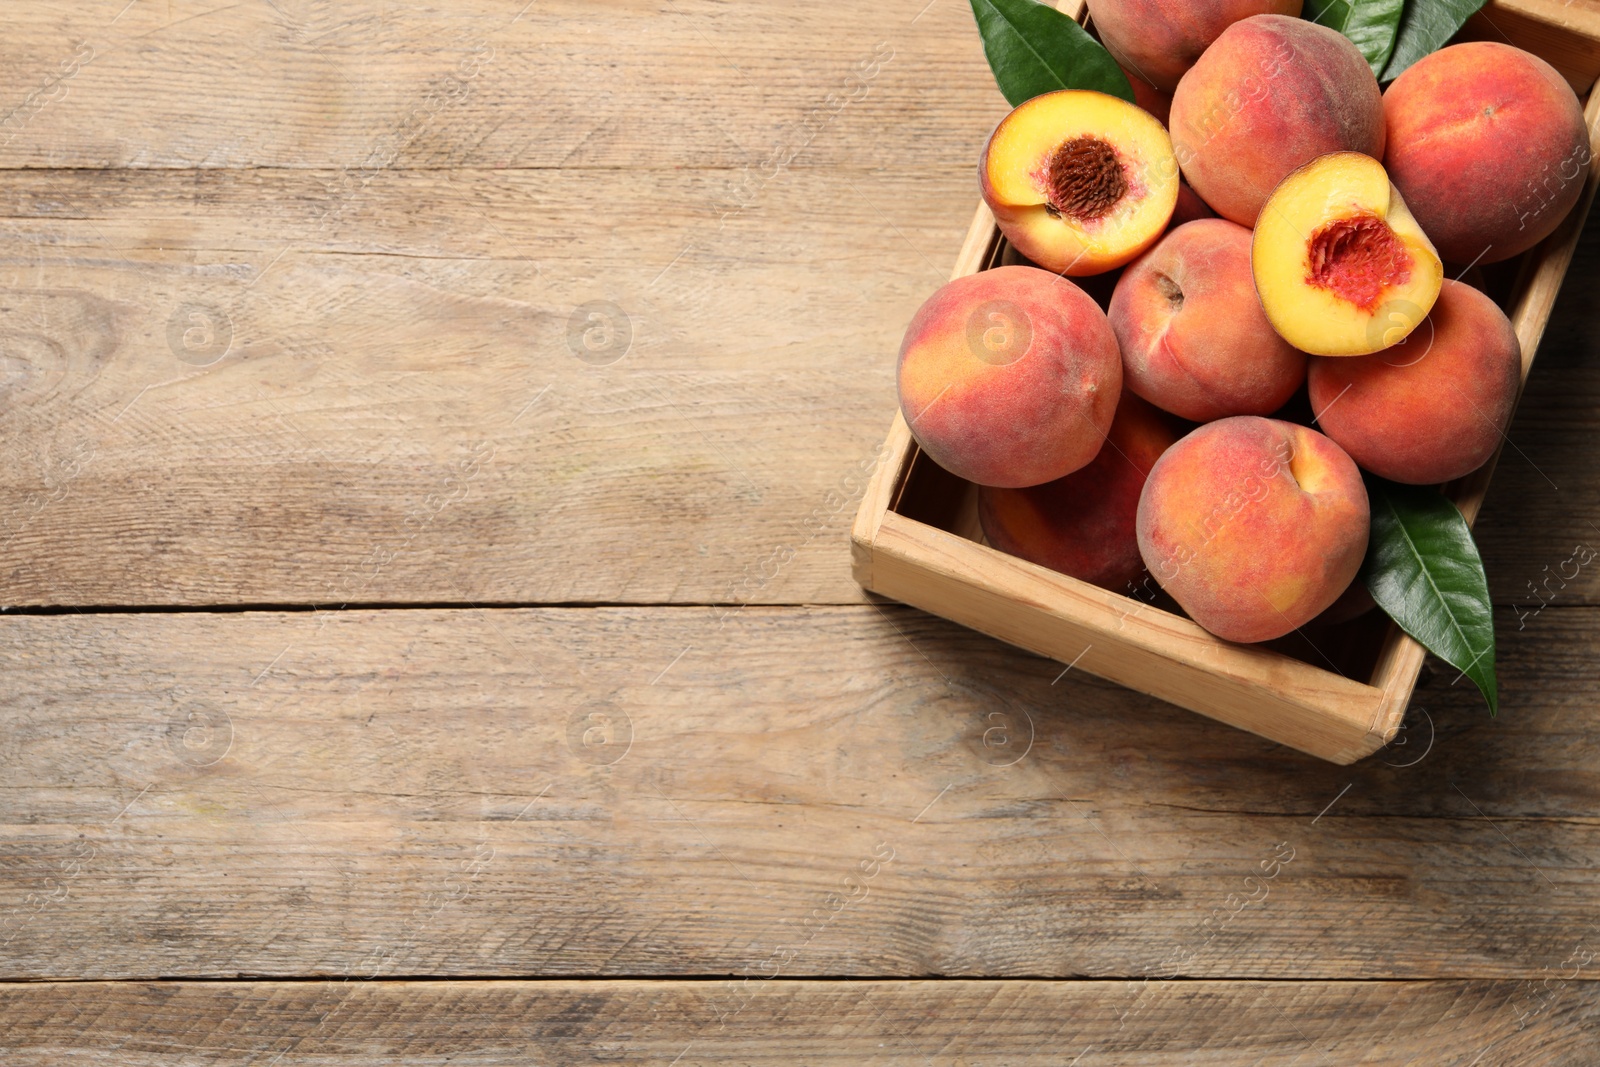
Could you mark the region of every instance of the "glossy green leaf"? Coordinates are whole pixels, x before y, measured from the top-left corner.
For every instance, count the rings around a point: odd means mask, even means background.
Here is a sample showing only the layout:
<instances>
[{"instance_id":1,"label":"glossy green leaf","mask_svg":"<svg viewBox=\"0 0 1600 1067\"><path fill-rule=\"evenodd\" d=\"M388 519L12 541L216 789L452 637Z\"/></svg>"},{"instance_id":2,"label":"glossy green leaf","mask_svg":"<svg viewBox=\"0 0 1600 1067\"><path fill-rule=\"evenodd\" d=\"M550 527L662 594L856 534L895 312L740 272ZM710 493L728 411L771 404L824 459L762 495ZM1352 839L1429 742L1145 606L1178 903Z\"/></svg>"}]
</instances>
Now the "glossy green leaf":
<instances>
[{"instance_id":1,"label":"glossy green leaf","mask_svg":"<svg viewBox=\"0 0 1600 1067\"><path fill-rule=\"evenodd\" d=\"M1047 5L1030 0L970 0L987 56L999 88L1013 107L1043 93L1065 89L1097 90L1133 102L1133 88L1108 51L1072 19Z\"/></svg>"},{"instance_id":2,"label":"glossy green leaf","mask_svg":"<svg viewBox=\"0 0 1600 1067\"><path fill-rule=\"evenodd\" d=\"M1406 0L1393 52L1379 80L1383 82L1391 81L1416 61L1444 46L1472 14L1484 6L1484 0Z\"/></svg>"},{"instance_id":3,"label":"glossy green leaf","mask_svg":"<svg viewBox=\"0 0 1600 1067\"><path fill-rule=\"evenodd\" d=\"M1370 476L1366 480L1371 507L1371 538L1362 576L1375 601L1409 635L1478 684L1493 715L1497 709L1497 686L1494 666L1495 644L1491 603L1484 568L1470 530L1458 509L1434 488L1401 485Z\"/></svg>"},{"instance_id":4,"label":"glossy green leaf","mask_svg":"<svg viewBox=\"0 0 1600 1067\"><path fill-rule=\"evenodd\" d=\"M1406 0L1304 0L1303 18L1340 32L1356 44L1376 76L1383 71L1395 47L1397 34Z\"/></svg>"}]
</instances>

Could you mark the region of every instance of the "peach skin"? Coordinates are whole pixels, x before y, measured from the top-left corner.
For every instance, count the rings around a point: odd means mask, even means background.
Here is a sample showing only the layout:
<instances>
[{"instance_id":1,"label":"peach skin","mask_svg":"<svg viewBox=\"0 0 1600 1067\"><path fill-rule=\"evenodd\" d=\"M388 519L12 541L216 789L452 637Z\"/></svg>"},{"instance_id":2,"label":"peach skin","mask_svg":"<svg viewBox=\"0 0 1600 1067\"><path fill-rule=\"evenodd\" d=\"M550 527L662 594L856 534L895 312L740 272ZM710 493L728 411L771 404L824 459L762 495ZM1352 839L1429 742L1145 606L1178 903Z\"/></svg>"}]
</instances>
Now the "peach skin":
<instances>
[{"instance_id":1,"label":"peach skin","mask_svg":"<svg viewBox=\"0 0 1600 1067\"><path fill-rule=\"evenodd\" d=\"M1382 157L1385 133L1382 97L1374 75L1357 47L1340 33L1305 20L1277 15L1258 15L1230 25L1183 78L1174 93L1170 127L1175 152L1190 185L1219 216L1252 227L1269 195L1291 171L1325 153L1346 150Z\"/></svg>"},{"instance_id":2,"label":"peach skin","mask_svg":"<svg viewBox=\"0 0 1600 1067\"><path fill-rule=\"evenodd\" d=\"M934 293L914 315L903 339L898 366L899 401L911 432L930 459L957 476L984 485L1024 487L1058 479L1087 465L1100 451L1121 393L1121 361L1114 335L1101 308L1074 283L1032 266L1004 266L953 280Z\"/></svg>"},{"instance_id":3,"label":"peach skin","mask_svg":"<svg viewBox=\"0 0 1600 1067\"><path fill-rule=\"evenodd\" d=\"M1268 415L1283 407L1305 378L1306 356L1277 335L1260 308L1250 264L1251 231L1223 219L1201 219L1176 228L1125 270L1112 297L1108 314L1124 358L1124 388L1187 420L1206 422L1232 415Z\"/></svg>"},{"instance_id":4,"label":"peach skin","mask_svg":"<svg viewBox=\"0 0 1600 1067\"><path fill-rule=\"evenodd\" d=\"M1180 181L1179 191L1173 215L1169 225L1169 232L1188 222L1217 217L1216 213L1212 211L1187 183Z\"/></svg>"},{"instance_id":5,"label":"peach skin","mask_svg":"<svg viewBox=\"0 0 1600 1067\"><path fill-rule=\"evenodd\" d=\"M1170 118L1171 92L1158 89L1147 80L1124 67L1122 72L1127 77L1134 94L1134 103L1157 119L1164 127L1168 125Z\"/></svg>"},{"instance_id":6,"label":"peach skin","mask_svg":"<svg viewBox=\"0 0 1600 1067\"><path fill-rule=\"evenodd\" d=\"M1526 250L1550 234L1580 198L1591 162L1590 144L1580 104L1566 80L1545 61L1518 48L1495 42L1470 42L1443 48L1414 63L1390 85L1383 98L1387 135L1385 166L1444 260L1460 264L1497 262Z\"/></svg>"},{"instance_id":7,"label":"peach skin","mask_svg":"<svg viewBox=\"0 0 1600 1067\"><path fill-rule=\"evenodd\" d=\"M1089 7L1094 26L1103 43L1123 67L1157 89L1171 92L1204 52L1229 26L1250 16L1269 14L1297 17L1302 13L1302 0L1091 0Z\"/></svg>"},{"instance_id":8,"label":"peach skin","mask_svg":"<svg viewBox=\"0 0 1600 1067\"><path fill-rule=\"evenodd\" d=\"M1131 393L1123 392L1104 447L1090 464L1068 476L1039 486L1017 489L981 487L978 496L978 516L989 544L1001 551L1114 591L1122 592L1136 584L1145 572L1135 533L1138 499L1149 471L1161 454L1183 434L1180 422Z\"/></svg>"},{"instance_id":9,"label":"peach skin","mask_svg":"<svg viewBox=\"0 0 1600 1067\"><path fill-rule=\"evenodd\" d=\"M1334 603L1355 578L1367 549L1370 516L1367 494L1356 464L1329 438L1305 427L1266 418L1238 416L1203 425L1167 450L1149 474L1138 507L1137 536L1145 565L1195 622L1220 638L1240 642L1258 642L1278 638L1309 622Z\"/></svg>"},{"instance_id":10,"label":"peach skin","mask_svg":"<svg viewBox=\"0 0 1600 1067\"><path fill-rule=\"evenodd\" d=\"M1309 375L1309 395L1321 429L1366 469L1392 481L1428 485L1459 478L1484 464L1499 446L1512 415L1521 382L1520 344L1508 318L1490 298L1462 282L1446 281L1428 319L1402 344L1362 358L1313 359Z\"/></svg>"}]
</instances>

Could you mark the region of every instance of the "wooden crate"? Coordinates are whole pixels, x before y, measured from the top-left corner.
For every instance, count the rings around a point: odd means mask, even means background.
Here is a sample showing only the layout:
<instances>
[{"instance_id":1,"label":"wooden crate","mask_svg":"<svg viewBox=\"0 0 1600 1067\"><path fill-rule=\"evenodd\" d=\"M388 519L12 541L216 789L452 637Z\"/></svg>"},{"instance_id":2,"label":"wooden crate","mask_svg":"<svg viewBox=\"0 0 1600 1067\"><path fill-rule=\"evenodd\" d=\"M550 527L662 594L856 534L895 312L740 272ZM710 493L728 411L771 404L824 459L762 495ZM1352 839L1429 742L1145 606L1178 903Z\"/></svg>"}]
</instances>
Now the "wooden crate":
<instances>
[{"instance_id":1,"label":"wooden crate","mask_svg":"<svg viewBox=\"0 0 1600 1067\"><path fill-rule=\"evenodd\" d=\"M1335 648L1276 642L1270 647L1223 642L1180 615L1024 561L986 546L976 520L976 487L940 469L918 449L902 416L897 415L885 446L884 459L867 488L852 530L854 576L864 588L1335 763L1352 763L1390 742L1401 724L1426 652L1377 611L1348 626ZM1580 71L1600 68L1600 10L1592 0L1563 4L1540 0L1499 0L1485 8L1483 22L1527 49L1554 61L1587 95L1585 114L1596 154L1600 156L1600 100ZM1554 234L1506 268L1511 274L1504 303L1521 344L1524 382L1574 251L1600 175L1597 162L1580 203ZM980 203L952 275L961 277L997 264L1008 251L987 207ZM1445 489L1470 522L1476 517L1495 465L1495 460ZM1068 0L1059 7L1082 21L1083 0Z\"/></svg>"}]
</instances>

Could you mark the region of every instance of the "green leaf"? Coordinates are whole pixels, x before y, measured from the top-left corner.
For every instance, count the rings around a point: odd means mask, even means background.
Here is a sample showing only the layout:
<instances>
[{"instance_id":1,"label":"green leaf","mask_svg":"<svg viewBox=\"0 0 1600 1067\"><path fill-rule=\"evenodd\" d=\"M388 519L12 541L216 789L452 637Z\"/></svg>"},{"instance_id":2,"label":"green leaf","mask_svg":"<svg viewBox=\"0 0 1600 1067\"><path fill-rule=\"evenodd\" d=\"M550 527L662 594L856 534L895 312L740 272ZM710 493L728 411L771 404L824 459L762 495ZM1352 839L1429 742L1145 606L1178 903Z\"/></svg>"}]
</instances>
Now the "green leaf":
<instances>
[{"instance_id":1,"label":"green leaf","mask_svg":"<svg viewBox=\"0 0 1600 1067\"><path fill-rule=\"evenodd\" d=\"M1357 45L1376 76L1382 72L1394 49L1405 0L1304 0L1303 18L1341 32ZM1413 5L1419 2L1426 4L1429 0L1410 0Z\"/></svg>"},{"instance_id":2,"label":"green leaf","mask_svg":"<svg viewBox=\"0 0 1600 1067\"><path fill-rule=\"evenodd\" d=\"M970 0L989 62L1000 90L1013 107L1044 93L1066 89L1092 89L1132 102L1134 98L1130 83L1108 51L1073 20L1050 6L1030 0Z\"/></svg>"},{"instance_id":3,"label":"green leaf","mask_svg":"<svg viewBox=\"0 0 1600 1067\"><path fill-rule=\"evenodd\" d=\"M1433 488L1395 484L1369 475L1366 480L1371 507L1371 540L1361 575L1376 602L1399 626L1429 650L1470 677L1484 695L1492 716L1497 710L1497 685L1494 667L1495 645L1491 603L1484 569L1471 532L1457 507Z\"/></svg>"},{"instance_id":4,"label":"green leaf","mask_svg":"<svg viewBox=\"0 0 1600 1067\"><path fill-rule=\"evenodd\" d=\"M1391 81L1416 61L1442 47L1457 32L1470 16L1484 6L1485 0L1407 0L1392 54L1379 80L1383 82Z\"/></svg>"}]
</instances>

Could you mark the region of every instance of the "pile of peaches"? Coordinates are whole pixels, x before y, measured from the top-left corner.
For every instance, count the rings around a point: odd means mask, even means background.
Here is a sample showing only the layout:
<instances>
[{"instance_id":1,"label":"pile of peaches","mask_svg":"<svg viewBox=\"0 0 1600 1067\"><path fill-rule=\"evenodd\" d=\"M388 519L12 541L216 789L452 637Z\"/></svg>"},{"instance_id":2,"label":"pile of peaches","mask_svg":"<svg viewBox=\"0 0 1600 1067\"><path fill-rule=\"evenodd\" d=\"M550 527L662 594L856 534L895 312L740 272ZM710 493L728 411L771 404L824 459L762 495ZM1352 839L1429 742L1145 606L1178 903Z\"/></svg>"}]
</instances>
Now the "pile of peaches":
<instances>
[{"instance_id":1,"label":"pile of peaches","mask_svg":"<svg viewBox=\"0 0 1600 1067\"><path fill-rule=\"evenodd\" d=\"M1493 457L1510 419L1522 380L1519 340L1503 311L1471 283L1470 268L1516 256L1549 235L1580 198L1591 156L1582 110L1569 84L1542 59L1507 44L1452 44L1414 63L1383 91L1359 49L1344 35L1299 17L1301 0L1090 0L1093 23L1144 106L1086 89L1049 92L1018 105L993 131L980 162L980 190L1009 245L1010 263L950 282L925 302L906 331L897 371L901 412L924 453L950 472L977 484L984 537L994 548L1118 592L1138 592L1152 578L1193 620L1222 639L1255 643L1372 607L1357 577L1368 544L1370 516L1362 469L1395 482L1432 486L1470 473Z\"/></svg>"}]
</instances>

